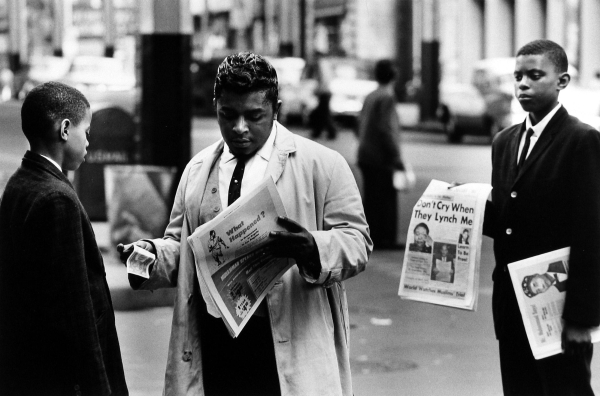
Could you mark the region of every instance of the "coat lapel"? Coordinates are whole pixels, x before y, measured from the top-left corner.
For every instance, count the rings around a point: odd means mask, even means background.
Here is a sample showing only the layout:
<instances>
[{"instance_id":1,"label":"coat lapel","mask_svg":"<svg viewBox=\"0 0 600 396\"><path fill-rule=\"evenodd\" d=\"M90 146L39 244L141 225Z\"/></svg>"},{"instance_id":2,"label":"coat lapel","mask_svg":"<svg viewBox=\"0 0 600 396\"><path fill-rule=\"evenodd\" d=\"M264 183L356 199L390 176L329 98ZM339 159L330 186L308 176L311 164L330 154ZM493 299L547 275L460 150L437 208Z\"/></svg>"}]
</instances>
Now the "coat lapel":
<instances>
[{"instance_id":1,"label":"coat lapel","mask_svg":"<svg viewBox=\"0 0 600 396\"><path fill-rule=\"evenodd\" d=\"M275 120L276 130L275 146L268 164L268 172L272 177L275 183L277 182L283 172L289 154L296 151L294 140L293 133L288 130L276 121Z\"/></svg>"},{"instance_id":2,"label":"coat lapel","mask_svg":"<svg viewBox=\"0 0 600 396\"><path fill-rule=\"evenodd\" d=\"M532 166L535 162L548 148L554 139L557 133L561 131L562 120L568 115L567 111L562 106L552 118L544 130L539 139L534 146L519 173L515 182L519 180L523 174L525 174Z\"/></svg>"}]
</instances>

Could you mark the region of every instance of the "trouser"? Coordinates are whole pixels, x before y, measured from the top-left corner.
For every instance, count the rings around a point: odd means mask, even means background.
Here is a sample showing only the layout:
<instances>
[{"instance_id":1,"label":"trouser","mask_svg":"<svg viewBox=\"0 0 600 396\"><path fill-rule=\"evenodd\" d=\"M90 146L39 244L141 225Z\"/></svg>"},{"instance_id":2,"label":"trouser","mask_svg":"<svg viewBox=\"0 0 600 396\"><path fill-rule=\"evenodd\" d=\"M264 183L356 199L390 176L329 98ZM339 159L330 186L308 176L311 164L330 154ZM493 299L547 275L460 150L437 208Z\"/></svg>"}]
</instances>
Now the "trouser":
<instances>
[{"instance_id":1,"label":"trouser","mask_svg":"<svg viewBox=\"0 0 600 396\"><path fill-rule=\"evenodd\" d=\"M365 214L370 230L370 235L376 248L395 245L397 236L397 217L398 207L397 192L393 185L393 171L384 169L371 167L360 164L360 168L363 178L363 201Z\"/></svg>"},{"instance_id":2,"label":"trouser","mask_svg":"<svg viewBox=\"0 0 600 396\"><path fill-rule=\"evenodd\" d=\"M231 337L222 319L214 317L206 312L204 304L199 305L203 305L200 333L205 396L280 396L280 390L272 335L268 317L259 317L255 315L251 318L237 338Z\"/></svg>"},{"instance_id":3,"label":"trouser","mask_svg":"<svg viewBox=\"0 0 600 396\"><path fill-rule=\"evenodd\" d=\"M555 355L535 361L525 331L523 333L499 340L500 360L502 379L504 394L508 396L515 396L519 395L528 396L570 396L593 395L594 393L591 387L591 364L593 348L584 356L573 357L562 354Z\"/></svg>"}]
</instances>

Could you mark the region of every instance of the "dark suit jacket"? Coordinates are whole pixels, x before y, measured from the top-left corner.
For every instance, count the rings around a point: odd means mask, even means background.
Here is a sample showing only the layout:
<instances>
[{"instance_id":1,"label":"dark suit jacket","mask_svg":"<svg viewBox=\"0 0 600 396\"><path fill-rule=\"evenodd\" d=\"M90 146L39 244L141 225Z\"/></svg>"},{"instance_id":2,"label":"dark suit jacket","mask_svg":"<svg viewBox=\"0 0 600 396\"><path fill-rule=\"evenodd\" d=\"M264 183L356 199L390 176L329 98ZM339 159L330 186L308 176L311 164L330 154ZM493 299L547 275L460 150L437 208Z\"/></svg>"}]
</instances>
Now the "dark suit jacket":
<instances>
[{"instance_id":1,"label":"dark suit jacket","mask_svg":"<svg viewBox=\"0 0 600 396\"><path fill-rule=\"evenodd\" d=\"M551 120L534 147L518 175L516 168L520 132L524 130L525 123L510 127L498 134L492 145L492 203L487 202L483 233L493 238L496 263L494 274L493 310L496 336L501 338L524 330L515 295L506 266L512 262L565 247L571 247L567 296L563 314L563 319L586 326L598 326L600 322L600 134L590 126L569 115L562 106Z\"/></svg>"},{"instance_id":2,"label":"dark suit jacket","mask_svg":"<svg viewBox=\"0 0 600 396\"><path fill-rule=\"evenodd\" d=\"M114 315L103 263L90 222L73 188L64 174L44 158L31 152L27 152L20 167L8 182L0 204L0 395L64 395L77 393L97 395L127 395L127 391L114 319Z\"/></svg>"}]
</instances>

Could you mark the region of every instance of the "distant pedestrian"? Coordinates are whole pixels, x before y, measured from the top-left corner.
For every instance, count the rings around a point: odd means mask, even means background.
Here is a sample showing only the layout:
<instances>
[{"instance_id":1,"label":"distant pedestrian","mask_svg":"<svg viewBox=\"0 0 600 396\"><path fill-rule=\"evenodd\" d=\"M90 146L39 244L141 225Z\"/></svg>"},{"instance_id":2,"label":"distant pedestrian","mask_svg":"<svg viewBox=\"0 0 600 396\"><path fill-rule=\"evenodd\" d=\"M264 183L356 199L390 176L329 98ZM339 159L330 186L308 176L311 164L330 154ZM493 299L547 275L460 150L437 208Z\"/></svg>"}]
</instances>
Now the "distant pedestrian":
<instances>
[{"instance_id":1,"label":"distant pedestrian","mask_svg":"<svg viewBox=\"0 0 600 396\"><path fill-rule=\"evenodd\" d=\"M324 130L326 130L328 139L332 140L336 138L337 134L337 129L334 123L330 107L330 103L332 95L328 82L321 69L317 67L317 82L318 84L315 93L318 100L318 105L309 113L309 125L311 128L311 137L315 139L319 138Z\"/></svg>"},{"instance_id":2,"label":"distant pedestrian","mask_svg":"<svg viewBox=\"0 0 600 396\"><path fill-rule=\"evenodd\" d=\"M559 93L568 87L570 80L567 55L562 47L550 40L536 40L521 47L516 55L514 74L515 95L528 115L522 123L510 127L497 134L492 145L492 199L486 206L483 232L494 239L496 266L493 275L494 282L492 304L496 338L499 342L500 365L504 395L593 395L591 384L591 361L593 352L590 331L600 323L600 206L600 134L592 127L571 116L559 102ZM566 281L566 297L562 314L562 343L563 353L536 360L532 354L507 264L566 247L570 247L569 276Z\"/></svg>"},{"instance_id":3,"label":"distant pedestrian","mask_svg":"<svg viewBox=\"0 0 600 396\"><path fill-rule=\"evenodd\" d=\"M88 217L64 172L77 169L85 158L92 115L88 101L78 90L60 83L49 82L33 89L24 100L21 111L22 129L31 147L25 154L21 166L9 180L0 203L0 395L128 395L110 294L106 281L103 261Z\"/></svg>"},{"instance_id":4,"label":"distant pedestrian","mask_svg":"<svg viewBox=\"0 0 600 396\"><path fill-rule=\"evenodd\" d=\"M396 110L396 100L393 88L393 83L396 73L393 64L390 60L379 60L375 66L375 78L379 84L378 88L366 97L359 119L359 135L358 164L363 177L363 195L365 211L370 228L374 246L381 249L393 249L405 247L396 243L397 233L397 216L399 208L397 193L393 183L393 176L396 171L405 169L400 154L399 136L401 127Z\"/></svg>"}]
</instances>

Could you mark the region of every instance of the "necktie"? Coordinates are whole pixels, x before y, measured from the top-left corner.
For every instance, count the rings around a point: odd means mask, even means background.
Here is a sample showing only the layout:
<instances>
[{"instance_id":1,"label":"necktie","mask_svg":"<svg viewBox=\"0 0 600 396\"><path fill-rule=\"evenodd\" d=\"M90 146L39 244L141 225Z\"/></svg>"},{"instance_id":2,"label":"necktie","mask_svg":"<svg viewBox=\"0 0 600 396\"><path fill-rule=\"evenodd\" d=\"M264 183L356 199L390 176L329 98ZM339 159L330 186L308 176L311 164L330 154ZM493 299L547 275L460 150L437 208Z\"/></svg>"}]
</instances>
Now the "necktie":
<instances>
[{"instance_id":1,"label":"necktie","mask_svg":"<svg viewBox=\"0 0 600 396\"><path fill-rule=\"evenodd\" d=\"M230 183L228 193L228 206L234 202L240 197L242 180L245 168L246 158L239 157L233 173Z\"/></svg>"},{"instance_id":2,"label":"necktie","mask_svg":"<svg viewBox=\"0 0 600 396\"><path fill-rule=\"evenodd\" d=\"M518 161L517 168L519 170L521 169L525 161L529 150L531 138L534 132L532 128L530 128L529 130L528 128L524 146Z\"/></svg>"}]
</instances>

